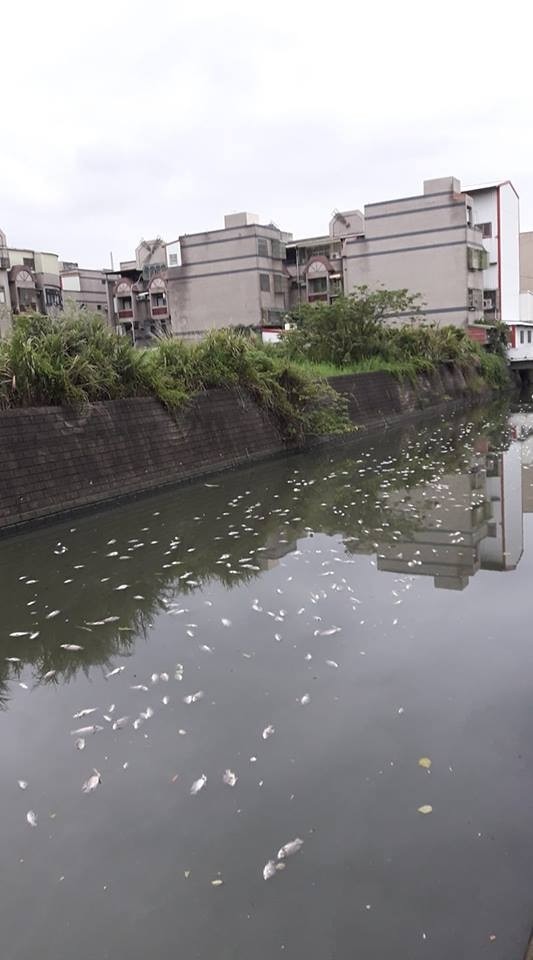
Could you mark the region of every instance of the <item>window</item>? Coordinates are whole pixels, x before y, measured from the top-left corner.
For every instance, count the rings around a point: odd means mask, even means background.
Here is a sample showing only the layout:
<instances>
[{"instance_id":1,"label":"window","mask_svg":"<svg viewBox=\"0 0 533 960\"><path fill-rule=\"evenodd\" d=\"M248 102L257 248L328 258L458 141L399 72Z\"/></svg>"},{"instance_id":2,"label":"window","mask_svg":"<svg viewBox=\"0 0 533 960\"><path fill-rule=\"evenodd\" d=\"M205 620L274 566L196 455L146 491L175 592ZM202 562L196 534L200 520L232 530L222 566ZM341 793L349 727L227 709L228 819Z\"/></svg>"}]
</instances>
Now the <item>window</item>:
<instances>
[{"instance_id":1,"label":"window","mask_svg":"<svg viewBox=\"0 0 533 960\"><path fill-rule=\"evenodd\" d=\"M35 270L35 265L34 258L32 257L23 257L23 265L32 270Z\"/></svg>"},{"instance_id":2,"label":"window","mask_svg":"<svg viewBox=\"0 0 533 960\"><path fill-rule=\"evenodd\" d=\"M46 288L45 291L45 301L47 307L61 307L61 296L59 291L57 290Z\"/></svg>"},{"instance_id":3,"label":"window","mask_svg":"<svg viewBox=\"0 0 533 960\"><path fill-rule=\"evenodd\" d=\"M151 295L152 305L154 307L166 307L166 294L163 292L159 292Z\"/></svg>"},{"instance_id":4,"label":"window","mask_svg":"<svg viewBox=\"0 0 533 960\"><path fill-rule=\"evenodd\" d=\"M314 294L319 293L323 293L327 291L327 277L321 277L313 278L309 280L309 289L310 293Z\"/></svg>"},{"instance_id":5,"label":"window","mask_svg":"<svg viewBox=\"0 0 533 960\"><path fill-rule=\"evenodd\" d=\"M102 310L102 305L100 304L97 305L97 310L100 311Z\"/></svg>"},{"instance_id":6,"label":"window","mask_svg":"<svg viewBox=\"0 0 533 960\"><path fill-rule=\"evenodd\" d=\"M257 237L257 252L258 256L263 257L269 257L269 250L268 239L261 237Z\"/></svg>"},{"instance_id":7,"label":"window","mask_svg":"<svg viewBox=\"0 0 533 960\"><path fill-rule=\"evenodd\" d=\"M472 206L467 205L466 208L466 214L467 226L473 226L473 217Z\"/></svg>"},{"instance_id":8,"label":"window","mask_svg":"<svg viewBox=\"0 0 533 960\"><path fill-rule=\"evenodd\" d=\"M283 294L283 277L280 275L274 275L273 281L274 283L274 294Z\"/></svg>"},{"instance_id":9,"label":"window","mask_svg":"<svg viewBox=\"0 0 533 960\"><path fill-rule=\"evenodd\" d=\"M480 229L483 238L492 238L492 222L486 222L477 224L478 229Z\"/></svg>"},{"instance_id":10,"label":"window","mask_svg":"<svg viewBox=\"0 0 533 960\"><path fill-rule=\"evenodd\" d=\"M177 253L170 253L169 256L169 265L172 266L176 266L178 262L178 257Z\"/></svg>"},{"instance_id":11,"label":"window","mask_svg":"<svg viewBox=\"0 0 533 960\"><path fill-rule=\"evenodd\" d=\"M118 311L132 310L132 296L123 296L117 298L118 302Z\"/></svg>"},{"instance_id":12,"label":"window","mask_svg":"<svg viewBox=\"0 0 533 960\"><path fill-rule=\"evenodd\" d=\"M489 260L488 253L481 248L469 247L467 249L467 261L468 269L473 270L480 270L487 269L489 265Z\"/></svg>"},{"instance_id":13,"label":"window","mask_svg":"<svg viewBox=\"0 0 533 960\"><path fill-rule=\"evenodd\" d=\"M5 295L5 291L4 286L0 287L0 304L5 304L6 300Z\"/></svg>"},{"instance_id":14,"label":"window","mask_svg":"<svg viewBox=\"0 0 533 960\"><path fill-rule=\"evenodd\" d=\"M481 310L483 307L483 293L481 289L468 289L468 305L469 309L476 310Z\"/></svg>"},{"instance_id":15,"label":"window","mask_svg":"<svg viewBox=\"0 0 533 960\"><path fill-rule=\"evenodd\" d=\"M527 341L529 345L532 341L532 333L530 329L527 332Z\"/></svg>"},{"instance_id":16,"label":"window","mask_svg":"<svg viewBox=\"0 0 533 960\"><path fill-rule=\"evenodd\" d=\"M277 239L273 239L271 242L272 246L272 259L284 259L286 254L286 249L285 245L281 241Z\"/></svg>"},{"instance_id":17,"label":"window","mask_svg":"<svg viewBox=\"0 0 533 960\"><path fill-rule=\"evenodd\" d=\"M101 278L101 284L104 285L105 285L106 281L105 278Z\"/></svg>"},{"instance_id":18,"label":"window","mask_svg":"<svg viewBox=\"0 0 533 960\"><path fill-rule=\"evenodd\" d=\"M260 273L259 277L260 279L260 290L264 292L270 292L270 279L269 274L264 273Z\"/></svg>"},{"instance_id":19,"label":"window","mask_svg":"<svg viewBox=\"0 0 533 960\"><path fill-rule=\"evenodd\" d=\"M520 343L523 344L524 342L524 330L520 330Z\"/></svg>"}]
</instances>

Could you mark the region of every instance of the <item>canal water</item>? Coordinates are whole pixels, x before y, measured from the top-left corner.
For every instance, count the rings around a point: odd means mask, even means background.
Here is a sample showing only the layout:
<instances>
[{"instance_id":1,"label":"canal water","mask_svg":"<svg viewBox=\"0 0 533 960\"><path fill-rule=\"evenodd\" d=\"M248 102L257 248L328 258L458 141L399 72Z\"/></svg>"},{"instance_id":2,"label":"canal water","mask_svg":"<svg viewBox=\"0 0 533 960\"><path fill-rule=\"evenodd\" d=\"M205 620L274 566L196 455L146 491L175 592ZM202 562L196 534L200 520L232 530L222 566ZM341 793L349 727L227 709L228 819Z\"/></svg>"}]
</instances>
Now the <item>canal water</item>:
<instances>
[{"instance_id":1,"label":"canal water","mask_svg":"<svg viewBox=\"0 0 533 960\"><path fill-rule=\"evenodd\" d=\"M533 921L533 438L533 415L481 409L462 419L385 435L380 442L329 448L270 462L4 541L0 545L0 784L0 923L2 960L165 960L176 957L203 960L325 960L522 958Z\"/></svg>"}]
</instances>

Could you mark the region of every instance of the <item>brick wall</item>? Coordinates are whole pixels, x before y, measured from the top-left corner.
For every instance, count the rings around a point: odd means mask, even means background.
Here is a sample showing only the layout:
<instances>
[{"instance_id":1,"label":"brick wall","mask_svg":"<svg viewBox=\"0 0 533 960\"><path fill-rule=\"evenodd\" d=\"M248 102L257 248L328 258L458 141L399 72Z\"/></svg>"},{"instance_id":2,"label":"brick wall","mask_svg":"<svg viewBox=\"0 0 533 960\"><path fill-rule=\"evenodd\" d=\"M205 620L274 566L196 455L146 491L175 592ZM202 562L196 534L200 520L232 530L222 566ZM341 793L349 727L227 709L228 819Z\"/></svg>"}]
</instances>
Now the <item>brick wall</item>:
<instances>
[{"instance_id":1,"label":"brick wall","mask_svg":"<svg viewBox=\"0 0 533 960\"><path fill-rule=\"evenodd\" d=\"M248 398L237 391L219 390L200 394L174 418L156 400L143 398L94 404L79 417L59 407L0 410L0 531L79 508L154 489L287 450L274 421ZM351 419L355 424L369 428L378 424L395 424L416 412L440 410L443 404L472 396L462 375L455 371L443 371L428 377L420 377L415 387L407 383L399 384L391 375L381 372L331 378L332 386L347 397Z\"/></svg>"},{"instance_id":2,"label":"brick wall","mask_svg":"<svg viewBox=\"0 0 533 960\"><path fill-rule=\"evenodd\" d=\"M83 416L76 417L59 407L15 409L0 412L0 529L95 503L141 492L274 453L283 448L281 437L273 422L250 400L233 391L213 390L198 396L174 419L156 400L144 398L93 404Z\"/></svg>"}]
</instances>

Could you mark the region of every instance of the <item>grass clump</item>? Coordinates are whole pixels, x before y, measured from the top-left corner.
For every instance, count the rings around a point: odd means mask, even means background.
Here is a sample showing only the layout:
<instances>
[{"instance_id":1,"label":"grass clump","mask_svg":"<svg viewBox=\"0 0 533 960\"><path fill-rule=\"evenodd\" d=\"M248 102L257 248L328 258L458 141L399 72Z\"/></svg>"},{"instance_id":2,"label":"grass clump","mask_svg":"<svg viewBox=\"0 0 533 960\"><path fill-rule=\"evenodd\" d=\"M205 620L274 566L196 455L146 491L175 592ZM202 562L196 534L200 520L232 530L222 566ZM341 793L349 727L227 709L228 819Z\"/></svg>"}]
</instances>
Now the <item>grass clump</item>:
<instances>
[{"instance_id":1,"label":"grass clump","mask_svg":"<svg viewBox=\"0 0 533 960\"><path fill-rule=\"evenodd\" d=\"M214 331L198 344L188 345L176 340L163 339L153 348L146 350L135 349L127 338L112 333L97 315L81 312L76 315L45 317L32 314L16 317L11 335L0 342L0 406L63 405L78 408L92 402L151 395L175 411L198 392L215 387L236 388L249 395L275 417L284 436L296 439L319 433L343 432L350 429L345 402L318 376L300 368L283 355L265 351L257 341L230 330Z\"/></svg>"}]
</instances>

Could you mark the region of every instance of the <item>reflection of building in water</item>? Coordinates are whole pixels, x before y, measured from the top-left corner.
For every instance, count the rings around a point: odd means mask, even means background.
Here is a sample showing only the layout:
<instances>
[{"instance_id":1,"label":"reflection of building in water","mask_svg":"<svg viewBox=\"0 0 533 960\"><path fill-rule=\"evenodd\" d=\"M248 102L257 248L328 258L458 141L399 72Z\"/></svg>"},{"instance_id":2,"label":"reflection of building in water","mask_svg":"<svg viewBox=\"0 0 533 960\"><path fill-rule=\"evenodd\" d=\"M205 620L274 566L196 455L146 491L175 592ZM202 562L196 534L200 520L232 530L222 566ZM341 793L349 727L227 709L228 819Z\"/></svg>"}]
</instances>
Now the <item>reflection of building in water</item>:
<instances>
[{"instance_id":1,"label":"reflection of building in water","mask_svg":"<svg viewBox=\"0 0 533 960\"><path fill-rule=\"evenodd\" d=\"M515 569L522 553L522 519L520 443L513 443L509 450L499 453L476 454L468 473L444 475L439 481L409 491L397 491L389 495L388 502L396 514L403 513L406 519L413 517L413 531L400 535L394 544L379 545L378 569L383 571L432 576L436 587L463 590L479 568L504 570Z\"/></svg>"},{"instance_id":2,"label":"reflection of building in water","mask_svg":"<svg viewBox=\"0 0 533 960\"><path fill-rule=\"evenodd\" d=\"M522 508L524 513L533 513L533 413L529 412L521 412L512 415L510 419L511 428L515 437L521 441L522 485Z\"/></svg>"}]
</instances>

